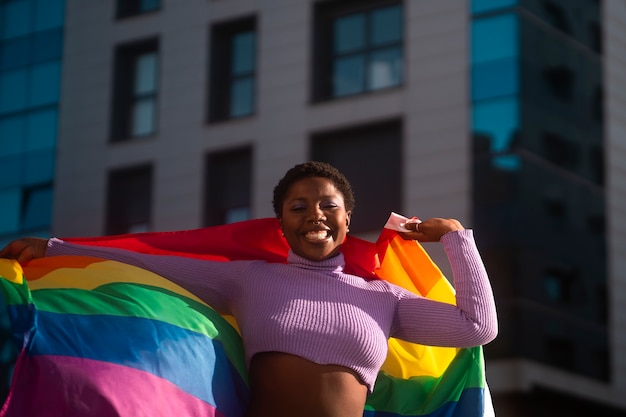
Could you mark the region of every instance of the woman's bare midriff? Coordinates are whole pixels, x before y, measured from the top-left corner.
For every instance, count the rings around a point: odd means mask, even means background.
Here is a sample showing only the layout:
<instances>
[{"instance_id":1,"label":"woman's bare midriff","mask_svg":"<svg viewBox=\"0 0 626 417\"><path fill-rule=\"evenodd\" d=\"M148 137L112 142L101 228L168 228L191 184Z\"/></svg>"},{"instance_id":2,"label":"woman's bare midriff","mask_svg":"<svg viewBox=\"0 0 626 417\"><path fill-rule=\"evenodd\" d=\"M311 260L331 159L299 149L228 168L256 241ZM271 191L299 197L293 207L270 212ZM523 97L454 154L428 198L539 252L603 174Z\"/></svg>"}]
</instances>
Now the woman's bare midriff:
<instances>
[{"instance_id":1,"label":"woman's bare midriff","mask_svg":"<svg viewBox=\"0 0 626 417\"><path fill-rule=\"evenodd\" d=\"M320 365L298 356L277 352L265 352L254 355L250 365L250 383L251 401L246 417L362 417L367 393L367 388L353 371L345 367L336 365Z\"/></svg>"}]
</instances>

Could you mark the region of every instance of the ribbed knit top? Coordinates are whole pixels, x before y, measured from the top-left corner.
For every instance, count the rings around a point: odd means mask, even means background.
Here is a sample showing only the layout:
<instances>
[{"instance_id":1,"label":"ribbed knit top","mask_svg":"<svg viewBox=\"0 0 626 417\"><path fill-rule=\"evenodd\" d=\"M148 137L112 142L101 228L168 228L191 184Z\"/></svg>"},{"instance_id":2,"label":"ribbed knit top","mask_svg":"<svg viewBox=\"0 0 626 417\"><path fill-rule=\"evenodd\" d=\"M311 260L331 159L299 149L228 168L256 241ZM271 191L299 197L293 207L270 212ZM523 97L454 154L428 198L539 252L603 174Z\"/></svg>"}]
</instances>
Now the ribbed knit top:
<instances>
[{"instance_id":1,"label":"ribbed knit top","mask_svg":"<svg viewBox=\"0 0 626 417\"><path fill-rule=\"evenodd\" d=\"M442 241L453 271L457 302L456 306L429 300L382 280L367 280L343 272L344 260L343 255L320 261L311 261L289 252L287 264L247 261L218 262L171 256L141 254L117 249L76 245L52 238L48 244L47 256L62 255L85 255L120 261L150 270L175 282L195 294L221 313L234 315L240 328L248 364L256 353L274 351L296 355L319 364L331 364L344 366L356 372L371 392L378 372L387 355L387 340L390 336L425 345L468 347L485 344L495 338L497 331L496 309L488 277L475 245L471 229L444 235Z\"/></svg>"}]
</instances>

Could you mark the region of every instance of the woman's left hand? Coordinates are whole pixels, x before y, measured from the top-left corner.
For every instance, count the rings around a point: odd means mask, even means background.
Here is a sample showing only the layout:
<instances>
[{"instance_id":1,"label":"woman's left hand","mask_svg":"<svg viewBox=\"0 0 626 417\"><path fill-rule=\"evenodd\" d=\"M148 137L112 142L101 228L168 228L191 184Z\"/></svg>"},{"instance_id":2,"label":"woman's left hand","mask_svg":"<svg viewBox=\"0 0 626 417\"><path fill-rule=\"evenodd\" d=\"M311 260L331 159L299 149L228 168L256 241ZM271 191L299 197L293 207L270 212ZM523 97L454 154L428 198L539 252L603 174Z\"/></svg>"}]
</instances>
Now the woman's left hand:
<instances>
[{"instance_id":1,"label":"woman's left hand","mask_svg":"<svg viewBox=\"0 0 626 417\"><path fill-rule=\"evenodd\" d=\"M416 240L420 242L438 242L444 234L454 231L463 230L465 229L458 220L454 219L434 218L430 218L419 223L410 221L405 224L405 227L410 231L399 234L405 239L410 240Z\"/></svg>"}]
</instances>

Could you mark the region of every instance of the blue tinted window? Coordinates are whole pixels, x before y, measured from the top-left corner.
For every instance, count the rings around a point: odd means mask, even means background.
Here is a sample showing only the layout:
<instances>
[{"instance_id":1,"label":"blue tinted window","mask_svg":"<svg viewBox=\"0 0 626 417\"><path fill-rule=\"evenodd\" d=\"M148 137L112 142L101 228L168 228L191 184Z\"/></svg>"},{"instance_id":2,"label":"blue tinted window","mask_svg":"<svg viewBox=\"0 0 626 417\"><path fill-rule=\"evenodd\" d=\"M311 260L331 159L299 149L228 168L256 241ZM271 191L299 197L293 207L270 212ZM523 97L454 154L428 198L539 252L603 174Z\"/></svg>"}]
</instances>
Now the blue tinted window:
<instances>
[{"instance_id":1,"label":"blue tinted window","mask_svg":"<svg viewBox=\"0 0 626 417\"><path fill-rule=\"evenodd\" d=\"M0 38L6 39L26 35L31 31L31 1L25 0L17 0L1 5L0 16Z\"/></svg>"},{"instance_id":2,"label":"blue tinted window","mask_svg":"<svg viewBox=\"0 0 626 417\"><path fill-rule=\"evenodd\" d=\"M141 12L146 12L156 10L160 7L160 0L141 0L140 3L139 7Z\"/></svg>"},{"instance_id":3,"label":"blue tinted window","mask_svg":"<svg viewBox=\"0 0 626 417\"><path fill-rule=\"evenodd\" d=\"M369 65L368 82L368 88L373 90L395 86L400 84L402 77L402 50L397 46L396 48L389 48L378 50L372 53Z\"/></svg>"},{"instance_id":4,"label":"blue tinted window","mask_svg":"<svg viewBox=\"0 0 626 417\"><path fill-rule=\"evenodd\" d=\"M24 109L26 105L27 79L28 79L26 70L22 69L9 71L0 73L0 114L7 113Z\"/></svg>"},{"instance_id":5,"label":"blue tinted window","mask_svg":"<svg viewBox=\"0 0 626 417\"><path fill-rule=\"evenodd\" d=\"M393 6L391 7L382 8L372 12L372 44L376 46L391 43L400 42L402 38L403 27L402 22L401 6Z\"/></svg>"},{"instance_id":6,"label":"blue tinted window","mask_svg":"<svg viewBox=\"0 0 626 417\"><path fill-rule=\"evenodd\" d=\"M19 230L21 207L21 203L22 197L20 188L14 188L10 189L0 190L0 201L3 201L0 205L0 233L14 233Z\"/></svg>"},{"instance_id":7,"label":"blue tinted window","mask_svg":"<svg viewBox=\"0 0 626 417\"><path fill-rule=\"evenodd\" d=\"M344 53L348 53L364 49L366 45L366 19L364 14L356 14L337 19L334 24L334 52L338 54Z\"/></svg>"},{"instance_id":8,"label":"blue tinted window","mask_svg":"<svg viewBox=\"0 0 626 417\"><path fill-rule=\"evenodd\" d=\"M24 200L23 219L22 228L27 229L45 227L49 225L51 221L53 195L51 187L43 187L27 191Z\"/></svg>"},{"instance_id":9,"label":"blue tinted window","mask_svg":"<svg viewBox=\"0 0 626 417\"><path fill-rule=\"evenodd\" d=\"M335 64L333 82L333 96L343 96L358 93L364 90L365 80L365 56L362 54L358 55L341 58L335 60Z\"/></svg>"},{"instance_id":10,"label":"blue tinted window","mask_svg":"<svg viewBox=\"0 0 626 417\"><path fill-rule=\"evenodd\" d=\"M52 150L48 151L31 152L23 154L22 181L23 185L31 185L48 182L52 181L54 173L54 164L55 152Z\"/></svg>"},{"instance_id":11,"label":"blue tinted window","mask_svg":"<svg viewBox=\"0 0 626 417\"><path fill-rule=\"evenodd\" d=\"M47 31L38 33L33 36L32 43L32 55L31 62L35 63L53 59L61 59L63 43L63 31L58 29Z\"/></svg>"},{"instance_id":12,"label":"blue tinted window","mask_svg":"<svg viewBox=\"0 0 626 417\"><path fill-rule=\"evenodd\" d=\"M33 106L57 103L59 97L60 81L60 63L55 61L33 66L31 69L31 83L29 91L29 105Z\"/></svg>"},{"instance_id":13,"label":"blue tinted window","mask_svg":"<svg viewBox=\"0 0 626 417\"><path fill-rule=\"evenodd\" d=\"M471 9L472 13L478 13L490 11L512 6L516 5L519 2L516 0L471 0Z\"/></svg>"},{"instance_id":14,"label":"blue tinted window","mask_svg":"<svg viewBox=\"0 0 626 417\"><path fill-rule=\"evenodd\" d=\"M0 69L16 68L22 66L28 65L30 62L30 37L21 37L4 43L0 47Z\"/></svg>"},{"instance_id":15,"label":"blue tinted window","mask_svg":"<svg viewBox=\"0 0 626 417\"><path fill-rule=\"evenodd\" d=\"M503 152L508 150L519 126L519 104L516 97L508 98L477 103L473 106L473 132L483 134L491 139L491 146L490 148L492 152Z\"/></svg>"},{"instance_id":16,"label":"blue tinted window","mask_svg":"<svg viewBox=\"0 0 626 417\"><path fill-rule=\"evenodd\" d=\"M473 64L513 57L517 56L519 47L518 43L518 21L516 16L512 14L491 17L474 20L472 24L472 62Z\"/></svg>"},{"instance_id":17,"label":"blue tinted window","mask_svg":"<svg viewBox=\"0 0 626 417\"><path fill-rule=\"evenodd\" d=\"M20 155L4 156L0 155L0 165L2 168L2 175L0 175L0 189L11 187L17 187L21 185L22 180L21 176L22 162ZM1 196L0 201L4 204Z\"/></svg>"},{"instance_id":18,"label":"blue tinted window","mask_svg":"<svg viewBox=\"0 0 626 417\"><path fill-rule=\"evenodd\" d=\"M382 7L333 19L332 72L330 96L339 97L396 86L402 84L403 56L402 40L403 36L402 21L403 15L401 6L394 5L389 7Z\"/></svg>"},{"instance_id":19,"label":"blue tinted window","mask_svg":"<svg viewBox=\"0 0 626 417\"><path fill-rule=\"evenodd\" d=\"M21 115L20 116L1 118L0 121L0 157L5 156L18 155L22 150L22 145L24 140L25 130L25 117ZM4 166L2 170L4 173Z\"/></svg>"},{"instance_id":20,"label":"blue tinted window","mask_svg":"<svg viewBox=\"0 0 626 417\"><path fill-rule=\"evenodd\" d=\"M254 30L249 32L244 32L233 36L232 45L232 71L233 75L238 75L247 74L254 72L255 64L255 34Z\"/></svg>"},{"instance_id":21,"label":"blue tinted window","mask_svg":"<svg viewBox=\"0 0 626 417\"><path fill-rule=\"evenodd\" d=\"M473 65L471 77L472 83L472 100L481 100L494 98L516 94L519 89L519 71L517 59L507 59L505 60L491 61Z\"/></svg>"},{"instance_id":22,"label":"blue tinted window","mask_svg":"<svg viewBox=\"0 0 626 417\"><path fill-rule=\"evenodd\" d=\"M254 86L254 79L250 77L235 80L232 84L231 89L230 113L232 117L238 117L248 115L253 112Z\"/></svg>"},{"instance_id":23,"label":"blue tinted window","mask_svg":"<svg viewBox=\"0 0 626 417\"><path fill-rule=\"evenodd\" d=\"M56 143L57 117L57 113L56 109L48 109L29 113L27 117L25 141L24 149L27 151L40 150L49 150L54 148Z\"/></svg>"},{"instance_id":24,"label":"blue tinted window","mask_svg":"<svg viewBox=\"0 0 626 417\"><path fill-rule=\"evenodd\" d=\"M64 0L34 0L34 6L35 10L34 17L34 30L36 31L45 30L62 27L64 22Z\"/></svg>"}]
</instances>

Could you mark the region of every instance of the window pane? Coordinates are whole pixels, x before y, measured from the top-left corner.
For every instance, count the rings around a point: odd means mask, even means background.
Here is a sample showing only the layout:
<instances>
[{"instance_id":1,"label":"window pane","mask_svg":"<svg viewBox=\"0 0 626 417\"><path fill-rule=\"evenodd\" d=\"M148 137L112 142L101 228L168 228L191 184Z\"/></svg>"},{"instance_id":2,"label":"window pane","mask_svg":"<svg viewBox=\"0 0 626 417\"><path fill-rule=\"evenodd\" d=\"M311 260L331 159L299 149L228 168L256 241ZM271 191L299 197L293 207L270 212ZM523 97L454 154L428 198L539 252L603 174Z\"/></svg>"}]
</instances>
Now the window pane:
<instances>
[{"instance_id":1,"label":"window pane","mask_svg":"<svg viewBox=\"0 0 626 417\"><path fill-rule=\"evenodd\" d=\"M400 48L390 48L372 53L369 70L368 79L368 88L374 90L399 85L402 78L402 58Z\"/></svg>"},{"instance_id":2,"label":"window pane","mask_svg":"<svg viewBox=\"0 0 626 417\"><path fill-rule=\"evenodd\" d=\"M26 70L22 70L8 71L0 74L0 114L24 109L26 107L27 75Z\"/></svg>"},{"instance_id":3,"label":"window pane","mask_svg":"<svg viewBox=\"0 0 626 417\"><path fill-rule=\"evenodd\" d=\"M0 165L2 168L2 175L0 175L0 188L21 186L22 182L21 172L22 168L22 158L18 155L13 155L11 156L0 156ZM0 196L0 202L1 200L3 205L4 203Z\"/></svg>"},{"instance_id":4,"label":"window pane","mask_svg":"<svg viewBox=\"0 0 626 417\"><path fill-rule=\"evenodd\" d=\"M472 27L472 62L475 63L514 57L518 56L518 22L516 17L512 14L506 14L506 15L474 20Z\"/></svg>"},{"instance_id":5,"label":"window pane","mask_svg":"<svg viewBox=\"0 0 626 417\"><path fill-rule=\"evenodd\" d=\"M126 233L142 233L149 232L150 228L148 223L138 223L134 224L129 224L127 227Z\"/></svg>"},{"instance_id":6,"label":"window pane","mask_svg":"<svg viewBox=\"0 0 626 417\"><path fill-rule=\"evenodd\" d=\"M56 141L57 127L57 113L56 109L49 109L45 110L29 113L27 119L25 142L25 151L42 150L47 150L54 149Z\"/></svg>"},{"instance_id":7,"label":"window pane","mask_svg":"<svg viewBox=\"0 0 626 417\"><path fill-rule=\"evenodd\" d=\"M502 153L509 152L515 136L519 127L519 102L514 98L505 98L507 99L492 100L474 105L473 118L473 128L474 134L479 134L489 139L490 147L490 151L496 153ZM514 154L506 154L496 156L491 160L494 167L505 170L515 170L519 168L520 164L518 156Z\"/></svg>"},{"instance_id":8,"label":"window pane","mask_svg":"<svg viewBox=\"0 0 626 417\"><path fill-rule=\"evenodd\" d=\"M226 224L247 220L251 218L250 211L249 207L242 207L240 208L226 209L225 222Z\"/></svg>"},{"instance_id":9,"label":"window pane","mask_svg":"<svg viewBox=\"0 0 626 417\"><path fill-rule=\"evenodd\" d=\"M232 75L246 75L254 72L255 66L255 32L246 32L235 35L232 40Z\"/></svg>"},{"instance_id":10,"label":"window pane","mask_svg":"<svg viewBox=\"0 0 626 417\"><path fill-rule=\"evenodd\" d=\"M144 231L148 231L150 222L152 195L151 189L152 183L152 169L149 165L111 172L109 176L107 191L107 221L106 234L114 234Z\"/></svg>"},{"instance_id":11,"label":"window pane","mask_svg":"<svg viewBox=\"0 0 626 417\"><path fill-rule=\"evenodd\" d=\"M366 45L366 22L365 15L361 13L352 15L337 19L334 23L334 52L337 54L347 53L364 49Z\"/></svg>"},{"instance_id":12,"label":"window pane","mask_svg":"<svg viewBox=\"0 0 626 417\"><path fill-rule=\"evenodd\" d=\"M25 118L22 116L18 116L14 117L11 117L0 119L0 156L9 156L16 155L22 152L22 143L24 142L25 128Z\"/></svg>"},{"instance_id":13,"label":"window pane","mask_svg":"<svg viewBox=\"0 0 626 417\"><path fill-rule=\"evenodd\" d=\"M155 128L155 101L153 97L148 97L136 101L133 108L132 121L132 136L141 136L151 134L154 132Z\"/></svg>"},{"instance_id":14,"label":"window pane","mask_svg":"<svg viewBox=\"0 0 626 417\"><path fill-rule=\"evenodd\" d=\"M51 222L53 195L51 187L47 187L45 188L41 188L27 192L25 202L22 227L25 229L29 229L49 226Z\"/></svg>"},{"instance_id":15,"label":"window pane","mask_svg":"<svg viewBox=\"0 0 626 417\"><path fill-rule=\"evenodd\" d=\"M59 29L57 30L52 30L38 33L33 36L32 49L32 55L31 62L35 63L55 59L60 59L62 54L63 38L63 31Z\"/></svg>"},{"instance_id":16,"label":"window pane","mask_svg":"<svg viewBox=\"0 0 626 417\"><path fill-rule=\"evenodd\" d=\"M0 233L13 233L18 231L19 229L21 206L21 188L14 188L7 190L0 190L0 201L3 201L0 205Z\"/></svg>"},{"instance_id":17,"label":"window pane","mask_svg":"<svg viewBox=\"0 0 626 417\"><path fill-rule=\"evenodd\" d=\"M29 90L29 98L28 105L34 106L58 103L60 84L60 62L55 61L37 65L31 68L31 82Z\"/></svg>"},{"instance_id":18,"label":"window pane","mask_svg":"<svg viewBox=\"0 0 626 417\"><path fill-rule=\"evenodd\" d=\"M474 106L473 119L473 128L474 132L483 134L491 139L491 151L496 152L507 151L519 126L519 104L516 98L508 98L499 100L492 100L488 102L479 103Z\"/></svg>"},{"instance_id":19,"label":"window pane","mask_svg":"<svg viewBox=\"0 0 626 417\"><path fill-rule=\"evenodd\" d=\"M335 59L335 66L333 76L333 96L341 96L358 93L364 91L365 79L365 58L363 54L343 58Z\"/></svg>"},{"instance_id":20,"label":"window pane","mask_svg":"<svg viewBox=\"0 0 626 417\"><path fill-rule=\"evenodd\" d=\"M42 151L25 153L23 156L22 173L22 185L33 185L52 181L54 176L54 168L55 154L53 149L49 151Z\"/></svg>"},{"instance_id":21,"label":"window pane","mask_svg":"<svg viewBox=\"0 0 626 417\"><path fill-rule=\"evenodd\" d=\"M148 94L156 91L157 65L157 55L154 51L149 53L143 54L137 57L135 64L135 80L134 91L135 95Z\"/></svg>"},{"instance_id":22,"label":"window pane","mask_svg":"<svg viewBox=\"0 0 626 417\"><path fill-rule=\"evenodd\" d=\"M30 61L30 37L23 37L3 43L0 49L0 69L16 68L22 66L28 65Z\"/></svg>"},{"instance_id":23,"label":"window pane","mask_svg":"<svg viewBox=\"0 0 626 417\"><path fill-rule=\"evenodd\" d=\"M228 223L249 219L251 214L249 209L251 192L252 149L247 147L234 150L210 154L207 159L206 180L207 184L205 217L205 224L210 225Z\"/></svg>"},{"instance_id":24,"label":"window pane","mask_svg":"<svg viewBox=\"0 0 626 417\"><path fill-rule=\"evenodd\" d=\"M160 0L141 0L139 8L140 8L140 12L146 12L158 9L160 5Z\"/></svg>"},{"instance_id":25,"label":"window pane","mask_svg":"<svg viewBox=\"0 0 626 417\"><path fill-rule=\"evenodd\" d=\"M492 61L473 65L471 77L472 83L472 100L482 100L517 94L519 90L519 71L517 59L508 59L504 60Z\"/></svg>"},{"instance_id":26,"label":"window pane","mask_svg":"<svg viewBox=\"0 0 626 417\"><path fill-rule=\"evenodd\" d=\"M254 78L244 78L242 79L236 80L232 83L230 109L231 117L237 117L251 114L253 110Z\"/></svg>"},{"instance_id":27,"label":"window pane","mask_svg":"<svg viewBox=\"0 0 626 417\"><path fill-rule=\"evenodd\" d=\"M21 36L27 34L31 31L31 2L26 0L18 0L4 4L0 10L0 18L2 19L0 22L0 38L8 38Z\"/></svg>"},{"instance_id":28,"label":"window pane","mask_svg":"<svg viewBox=\"0 0 626 417\"><path fill-rule=\"evenodd\" d=\"M471 7L472 13L477 13L489 11L511 6L517 5L517 0L471 0Z\"/></svg>"},{"instance_id":29,"label":"window pane","mask_svg":"<svg viewBox=\"0 0 626 417\"><path fill-rule=\"evenodd\" d=\"M35 11L34 30L36 31L45 30L62 27L64 22L64 0L34 0Z\"/></svg>"},{"instance_id":30,"label":"window pane","mask_svg":"<svg viewBox=\"0 0 626 417\"><path fill-rule=\"evenodd\" d=\"M372 45L376 46L383 44L398 42L402 41L402 33L403 29L402 18L402 11L400 6L393 6L391 7L382 8L372 12Z\"/></svg>"}]
</instances>

